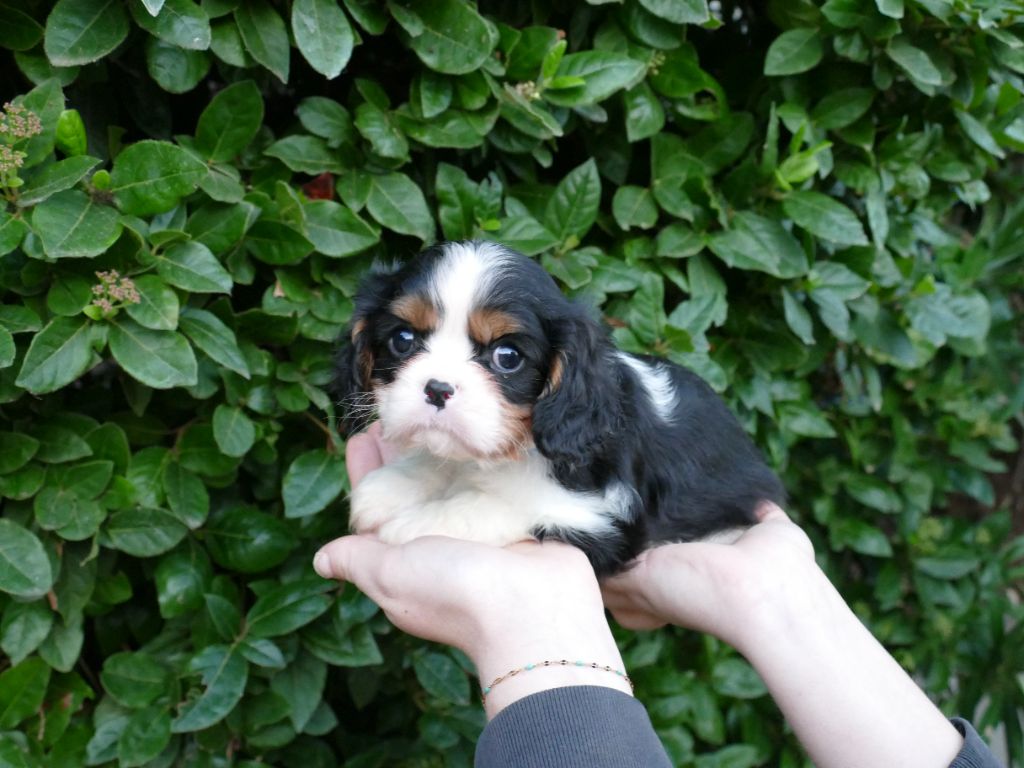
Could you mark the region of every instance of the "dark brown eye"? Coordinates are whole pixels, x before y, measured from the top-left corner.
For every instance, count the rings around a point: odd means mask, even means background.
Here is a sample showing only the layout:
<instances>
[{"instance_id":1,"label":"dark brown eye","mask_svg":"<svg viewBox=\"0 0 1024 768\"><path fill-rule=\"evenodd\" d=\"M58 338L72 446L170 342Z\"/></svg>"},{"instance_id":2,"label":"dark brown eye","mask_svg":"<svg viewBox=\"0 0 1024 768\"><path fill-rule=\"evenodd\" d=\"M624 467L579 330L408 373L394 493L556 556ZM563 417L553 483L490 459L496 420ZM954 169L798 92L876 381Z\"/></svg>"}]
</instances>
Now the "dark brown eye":
<instances>
[{"instance_id":1,"label":"dark brown eye","mask_svg":"<svg viewBox=\"0 0 1024 768\"><path fill-rule=\"evenodd\" d=\"M493 350L491 359L495 369L503 373L515 373L522 367L525 361L521 353L514 347L507 345L500 345Z\"/></svg>"},{"instance_id":2,"label":"dark brown eye","mask_svg":"<svg viewBox=\"0 0 1024 768\"><path fill-rule=\"evenodd\" d=\"M401 328L393 333L389 339L388 344L389 349L396 357L405 357L412 351L416 338L416 334L411 330L407 328Z\"/></svg>"}]
</instances>

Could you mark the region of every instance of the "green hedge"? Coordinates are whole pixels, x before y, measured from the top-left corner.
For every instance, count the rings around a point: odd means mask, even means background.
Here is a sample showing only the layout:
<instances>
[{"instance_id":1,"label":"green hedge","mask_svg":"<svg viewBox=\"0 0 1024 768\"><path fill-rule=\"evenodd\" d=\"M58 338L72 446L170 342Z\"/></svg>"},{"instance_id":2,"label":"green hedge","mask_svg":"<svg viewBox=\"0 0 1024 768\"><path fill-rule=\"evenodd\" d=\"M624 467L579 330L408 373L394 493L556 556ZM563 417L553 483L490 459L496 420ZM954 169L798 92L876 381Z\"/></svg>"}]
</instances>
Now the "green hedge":
<instances>
[{"instance_id":1,"label":"green hedge","mask_svg":"<svg viewBox=\"0 0 1024 768\"><path fill-rule=\"evenodd\" d=\"M1024 547L992 490L1024 405L1020 312L1024 282L1024 26L1012 0L778 0L766 4L680 0L603 1L297 0L4 0L0 5L0 90L9 101L0 129L0 496L0 766L468 766L483 719L467 658L399 635L366 598L315 578L309 560L320 544L345 530L343 446L330 393L333 343L350 317L353 288L372 261L400 258L439 238L494 238L538 258L571 294L599 305L623 348L665 355L697 371L723 393L788 482L795 513L813 536L822 564L865 621L945 709L1006 730L1014 766L1024 766L1024 625L1019 601ZM690 632L620 635L629 670L676 765L702 768L808 764L750 667L729 648Z\"/></svg>"}]
</instances>

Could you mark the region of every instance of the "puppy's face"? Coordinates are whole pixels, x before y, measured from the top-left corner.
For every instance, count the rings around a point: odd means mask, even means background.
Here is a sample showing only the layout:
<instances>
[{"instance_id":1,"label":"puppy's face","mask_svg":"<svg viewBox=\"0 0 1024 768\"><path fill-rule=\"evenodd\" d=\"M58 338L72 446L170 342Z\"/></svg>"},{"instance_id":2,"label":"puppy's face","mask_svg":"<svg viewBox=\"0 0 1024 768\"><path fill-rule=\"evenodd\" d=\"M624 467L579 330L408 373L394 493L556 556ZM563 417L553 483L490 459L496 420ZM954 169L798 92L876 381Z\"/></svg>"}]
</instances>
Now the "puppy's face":
<instances>
[{"instance_id":1,"label":"puppy's face","mask_svg":"<svg viewBox=\"0 0 1024 768\"><path fill-rule=\"evenodd\" d=\"M548 275L531 260L490 243L451 243L426 250L394 275L376 275L357 296L348 363L350 382L345 404L351 412L375 412L381 420L385 437L402 447L425 449L443 458L484 460L513 457L532 444L531 422L534 403L550 383L555 352L547 329L551 309L568 304Z\"/></svg>"}]
</instances>

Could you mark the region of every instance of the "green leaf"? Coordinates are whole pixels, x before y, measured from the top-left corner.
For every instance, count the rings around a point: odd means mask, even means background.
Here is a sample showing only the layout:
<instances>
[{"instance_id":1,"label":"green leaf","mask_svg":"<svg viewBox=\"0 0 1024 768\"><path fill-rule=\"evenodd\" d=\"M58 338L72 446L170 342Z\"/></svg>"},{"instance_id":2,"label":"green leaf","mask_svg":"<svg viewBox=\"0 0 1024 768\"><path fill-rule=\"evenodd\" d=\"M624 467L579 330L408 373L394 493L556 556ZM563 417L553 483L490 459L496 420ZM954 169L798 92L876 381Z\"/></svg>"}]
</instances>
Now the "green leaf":
<instances>
[{"instance_id":1,"label":"green leaf","mask_svg":"<svg viewBox=\"0 0 1024 768\"><path fill-rule=\"evenodd\" d=\"M118 741L118 765L124 768L133 768L144 765L157 758L169 744L171 739L171 717L164 707L153 707L137 712L130 718Z\"/></svg>"},{"instance_id":2,"label":"green leaf","mask_svg":"<svg viewBox=\"0 0 1024 768\"><path fill-rule=\"evenodd\" d=\"M830 541L832 548L837 550L850 549L861 554L876 557L887 558L893 556L893 550L887 535L881 530L876 527L855 518L846 517L831 522L829 527Z\"/></svg>"},{"instance_id":3,"label":"green leaf","mask_svg":"<svg viewBox=\"0 0 1024 768\"><path fill-rule=\"evenodd\" d=\"M273 669L283 669L286 665L285 659L280 649L271 640L256 638L247 638L241 643L240 648L247 661L261 667Z\"/></svg>"},{"instance_id":4,"label":"green leaf","mask_svg":"<svg viewBox=\"0 0 1024 768\"><path fill-rule=\"evenodd\" d=\"M126 307L127 314L140 325L155 330L173 331L177 328L179 305L177 294L165 284L161 278L153 275L144 275L134 280L141 301L137 304L131 304Z\"/></svg>"},{"instance_id":5,"label":"green leaf","mask_svg":"<svg viewBox=\"0 0 1024 768\"><path fill-rule=\"evenodd\" d=\"M409 151L409 145L404 135L390 115L386 112L370 102L364 102L357 107L355 117L355 125L360 134L370 142L373 152L381 157L395 159L408 159Z\"/></svg>"},{"instance_id":6,"label":"green leaf","mask_svg":"<svg viewBox=\"0 0 1024 768\"><path fill-rule=\"evenodd\" d=\"M844 246L868 245L868 240L859 220L851 210L841 203L821 193L807 190L790 192L783 201L783 210L798 225L817 237Z\"/></svg>"},{"instance_id":7,"label":"green leaf","mask_svg":"<svg viewBox=\"0 0 1024 768\"><path fill-rule=\"evenodd\" d=\"M166 619L193 613L203 606L204 589L212 576L212 569L204 551L196 547L183 547L162 557L154 573L160 615Z\"/></svg>"},{"instance_id":8,"label":"green leaf","mask_svg":"<svg viewBox=\"0 0 1024 768\"><path fill-rule=\"evenodd\" d=\"M907 35L898 35L890 40L886 49L887 55L908 74L916 80L927 85L937 86L942 84L942 73L925 51L913 45Z\"/></svg>"},{"instance_id":9,"label":"green leaf","mask_svg":"<svg viewBox=\"0 0 1024 768\"><path fill-rule=\"evenodd\" d=\"M354 143L356 139L354 128L349 112L339 103L331 99L314 96L302 100L296 109L296 113L303 127L311 133L327 140L330 147Z\"/></svg>"},{"instance_id":10,"label":"green leaf","mask_svg":"<svg viewBox=\"0 0 1024 768\"><path fill-rule=\"evenodd\" d=\"M712 236L708 244L711 250L728 265L740 269L761 271L782 278L792 278L804 275L808 268L807 256L794 237L776 221L745 210L735 215L730 229Z\"/></svg>"},{"instance_id":11,"label":"green leaf","mask_svg":"<svg viewBox=\"0 0 1024 768\"><path fill-rule=\"evenodd\" d=\"M998 144L985 124L964 110L957 110L953 112L965 134L976 144L989 154L1000 159L1005 158L1005 153Z\"/></svg>"},{"instance_id":12,"label":"green leaf","mask_svg":"<svg viewBox=\"0 0 1024 768\"><path fill-rule=\"evenodd\" d=\"M712 684L716 692L722 695L742 699L756 699L766 695L768 690L761 678L749 663L739 658L731 657L717 661L712 670Z\"/></svg>"},{"instance_id":13,"label":"green leaf","mask_svg":"<svg viewBox=\"0 0 1024 768\"><path fill-rule=\"evenodd\" d=\"M251 253L259 260L275 266L298 264L313 250L313 245L301 232L282 222L267 220L259 220L246 234L245 242Z\"/></svg>"},{"instance_id":14,"label":"green leaf","mask_svg":"<svg viewBox=\"0 0 1024 768\"><path fill-rule=\"evenodd\" d=\"M643 229L649 229L656 224L658 216L658 209L650 190L642 187L627 185L619 188L614 195L612 209L617 224L624 230L628 230L632 227Z\"/></svg>"},{"instance_id":15,"label":"green leaf","mask_svg":"<svg viewBox=\"0 0 1024 768\"><path fill-rule=\"evenodd\" d=\"M100 673L100 680L105 691L118 703L131 709L142 709L170 690L171 677L170 670L147 653L140 651L136 652L118 652L107 657Z\"/></svg>"},{"instance_id":16,"label":"green leaf","mask_svg":"<svg viewBox=\"0 0 1024 768\"><path fill-rule=\"evenodd\" d=\"M324 172L343 173L346 169L339 156L334 150L330 149L324 140L316 136L300 135L293 135L278 140L263 152L268 156L277 158L293 171L314 175Z\"/></svg>"},{"instance_id":17,"label":"green leaf","mask_svg":"<svg viewBox=\"0 0 1024 768\"><path fill-rule=\"evenodd\" d=\"M347 207L330 200L316 200L304 205L303 209L306 221L306 234L318 253L334 257L345 257L359 253L376 244L380 238L379 229L361 218Z\"/></svg>"},{"instance_id":18,"label":"green leaf","mask_svg":"<svg viewBox=\"0 0 1024 768\"><path fill-rule=\"evenodd\" d=\"M870 476L857 474L847 477L844 482L846 488L852 497L864 505L885 513L896 513L902 510L903 502L894 488L886 481Z\"/></svg>"},{"instance_id":19,"label":"green leaf","mask_svg":"<svg viewBox=\"0 0 1024 768\"><path fill-rule=\"evenodd\" d=\"M5 5L0 5L0 46L13 51L27 51L35 47L43 37L44 31L43 27L31 16L16 8Z\"/></svg>"},{"instance_id":20,"label":"green leaf","mask_svg":"<svg viewBox=\"0 0 1024 768\"><path fill-rule=\"evenodd\" d=\"M149 38L145 46L147 69L150 76L163 90L176 94L182 94L192 90L208 73L211 63L210 57L203 51L189 50L175 46L155 38Z\"/></svg>"},{"instance_id":21,"label":"green leaf","mask_svg":"<svg viewBox=\"0 0 1024 768\"><path fill-rule=\"evenodd\" d=\"M331 598L322 594L333 589L335 584L318 578L314 580L304 580L282 585L271 589L257 599L246 615L246 624L249 637L273 637L290 633L314 620L325 612L331 606Z\"/></svg>"},{"instance_id":22,"label":"green leaf","mask_svg":"<svg viewBox=\"0 0 1024 768\"><path fill-rule=\"evenodd\" d=\"M780 76L796 74L810 70L820 62L823 56L822 35L820 30L811 28L799 28L786 31L777 37L768 48L763 74L770 76Z\"/></svg>"},{"instance_id":23,"label":"green leaf","mask_svg":"<svg viewBox=\"0 0 1024 768\"><path fill-rule=\"evenodd\" d=\"M183 49L205 51L211 46L211 30L209 17L203 8L190 0L164 0L160 11L155 15L141 8L138 2L129 3L133 18L138 26L170 45Z\"/></svg>"},{"instance_id":24,"label":"green leaf","mask_svg":"<svg viewBox=\"0 0 1024 768\"><path fill-rule=\"evenodd\" d=\"M325 687L327 675L326 664L307 653L300 653L287 668L273 677L271 687L274 692L288 702L290 711L289 715L291 723L297 731L305 729L321 701Z\"/></svg>"},{"instance_id":25,"label":"green leaf","mask_svg":"<svg viewBox=\"0 0 1024 768\"><path fill-rule=\"evenodd\" d=\"M218 636L224 640L232 640L240 630L242 618L238 607L233 603L217 594L205 593L204 598L207 613Z\"/></svg>"},{"instance_id":26,"label":"green leaf","mask_svg":"<svg viewBox=\"0 0 1024 768\"><path fill-rule=\"evenodd\" d=\"M118 0L58 0L48 15L45 29L44 48L48 59L53 65L63 67L90 63L105 56L119 46L129 33L130 23L123 3Z\"/></svg>"},{"instance_id":27,"label":"green leaf","mask_svg":"<svg viewBox=\"0 0 1024 768\"><path fill-rule=\"evenodd\" d=\"M464 74L479 69L490 55L497 41L492 36L487 23L472 6L459 0L413 0L400 6L392 6L392 12L395 19L411 37L409 45L429 69L447 74Z\"/></svg>"},{"instance_id":28,"label":"green leaf","mask_svg":"<svg viewBox=\"0 0 1024 768\"><path fill-rule=\"evenodd\" d=\"M32 602L10 602L3 612L3 620L0 626L0 648L8 657L13 665L18 665L39 647L48 635L53 624L54 613L43 599Z\"/></svg>"},{"instance_id":29,"label":"green leaf","mask_svg":"<svg viewBox=\"0 0 1024 768\"><path fill-rule=\"evenodd\" d=\"M20 245L25 235L29 228L24 219L20 217L15 217L6 211L0 211L0 256L4 256L12 251Z\"/></svg>"},{"instance_id":30,"label":"green leaf","mask_svg":"<svg viewBox=\"0 0 1024 768\"><path fill-rule=\"evenodd\" d=\"M414 658L413 665L416 676L423 688L432 696L446 702L465 705L469 700L469 684L465 673L448 655L435 652L428 652Z\"/></svg>"},{"instance_id":31,"label":"green leaf","mask_svg":"<svg viewBox=\"0 0 1024 768\"><path fill-rule=\"evenodd\" d=\"M784 313L785 319L791 330L806 344L811 345L816 343L813 332L813 323L810 314L800 301L794 297L790 290L783 287L782 291L784 306Z\"/></svg>"},{"instance_id":32,"label":"green leaf","mask_svg":"<svg viewBox=\"0 0 1024 768\"><path fill-rule=\"evenodd\" d=\"M244 456L252 446L255 440L256 432L255 426L245 413L239 408L221 404L215 410L213 420L214 436L218 446L223 453L229 456L238 457Z\"/></svg>"},{"instance_id":33,"label":"green leaf","mask_svg":"<svg viewBox=\"0 0 1024 768\"><path fill-rule=\"evenodd\" d=\"M108 518L105 531L111 547L137 557L152 557L170 550L184 538L187 532L186 526L175 516L168 511L156 508L139 507L115 512Z\"/></svg>"},{"instance_id":34,"label":"green leaf","mask_svg":"<svg viewBox=\"0 0 1024 768\"><path fill-rule=\"evenodd\" d=\"M341 73L348 62L356 40L346 16L334 0L294 0L291 13L291 25L296 44L302 54L313 68L328 79L333 79Z\"/></svg>"},{"instance_id":35,"label":"green leaf","mask_svg":"<svg viewBox=\"0 0 1024 768\"><path fill-rule=\"evenodd\" d=\"M306 452L296 458L291 464L284 478L282 490L286 517L292 518L309 516L322 510L339 495L343 488L346 476L343 459L319 449Z\"/></svg>"},{"instance_id":36,"label":"green leaf","mask_svg":"<svg viewBox=\"0 0 1024 768\"><path fill-rule=\"evenodd\" d=\"M250 203L241 202L234 205L224 205L217 203L207 203L194 212L188 219L185 229L192 239L206 246L215 254L222 254L239 242L246 231L254 222L260 210Z\"/></svg>"},{"instance_id":37,"label":"green leaf","mask_svg":"<svg viewBox=\"0 0 1024 768\"><path fill-rule=\"evenodd\" d=\"M216 562L226 568L244 573L257 573L274 567L282 562L297 544L292 528L281 520L270 515L248 507L236 507L214 518L205 528L209 538L207 545L211 555Z\"/></svg>"},{"instance_id":38,"label":"green leaf","mask_svg":"<svg viewBox=\"0 0 1024 768\"><path fill-rule=\"evenodd\" d=\"M0 730L10 730L39 711L44 700L51 673L51 669L41 658L30 658L0 674Z\"/></svg>"},{"instance_id":39,"label":"green leaf","mask_svg":"<svg viewBox=\"0 0 1024 768\"><path fill-rule=\"evenodd\" d=\"M163 486L168 505L175 516L191 529L196 529L204 523L209 512L210 502L208 493L204 484L197 476L176 462L171 462L165 468L163 474Z\"/></svg>"},{"instance_id":40,"label":"green leaf","mask_svg":"<svg viewBox=\"0 0 1024 768\"><path fill-rule=\"evenodd\" d=\"M106 511L95 500L81 497L74 489L60 488L49 486L42 489L34 500L35 517L41 528L56 531L63 539L71 541L80 541L94 536L106 516Z\"/></svg>"},{"instance_id":41,"label":"green leaf","mask_svg":"<svg viewBox=\"0 0 1024 768\"><path fill-rule=\"evenodd\" d=\"M606 99L618 90L631 88L641 80L646 71L645 64L619 52L593 50L569 54L562 59L557 72L557 77L577 77L583 79L584 84L575 88L545 91L544 98L549 103L562 106L577 106L597 103Z\"/></svg>"},{"instance_id":42,"label":"green leaf","mask_svg":"<svg viewBox=\"0 0 1024 768\"><path fill-rule=\"evenodd\" d=\"M36 599L46 594L53 582L54 577L48 557L36 535L14 521L0 517L0 592L5 592L19 598Z\"/></svg>"},{"instance_id":43,"label":"green leaf","mask_svg":"<svg viewBox=\"0 0 1024 768\"><path fill-rule=\"evenodd\" d=\"M93 361L91 324L83 317L74 318L56 317L32 339L15 384L35 394L45 394L59 389L78 378L89 368Z\"/></svg>"},{"instance_id":44,"label":"green leaf","mask_svg":"<svg viewBox=\"0 0 1024 768\"><path fill-rule=\"evenodd\" d=\"M140 382L157 389L167 389L177 386L191 386L197 382L197 363L193 352L186 339L178 332L154 330L143 327L131 319L112 319L108 338L112 355L127 373Z\"/></svg>"},{"instance_id":45,"label":"green leaf","mask_svg":"<svg viewBox=\"0 0 1024 768\"><path fill-rule=\"evenodd\" d=\"M289 75L290 57L290 44L285 23L267 0L247 0L237 6L234 12L236 23L246 49L256 61L268 69L283 83L287 83Z\"/></svg>"},{"instance_id":46,"label":"green leaf","mask_svg":"<svg viewBox=\"0 0 1024 768\"><path fill-rule=\"evenodd\" d=\"M783 403L778 408L778 417L784 430L794 435L813 438L830 438L836 436L836 431L825 415L812 403L801 402L797 403Z\"/></svg>"},{"instance_id":47,"label":"green leaf","mask_svg":"<svg viewBox=\"0 0 1024 768\"><path fill-rule=\"evenodd\" d=\"M77 190L65 190L50 197L35 207L32 213L32 227L39 237L47 255L54 259L92 257L104 252L117 240L122 228L119 216L113 208L94 201L89 195Z\"/></svg>"},{"instance_id":48,"label":"green leaf","mask_svg":"<svg viewBox=\"0 0 1024 768\"><path fill-rule=\"evenodd\" d=\"M174 208L182 197L192 192L207 173L206 165L181 148L168 142L145 140L128 145L115 159L111 176L111 191L123 213L140 216L166 212Z\"/></svg>"},{"instance_id":49,"label":"green leaf","mask_svg":"<svg viewBox=\"0 0 1024 768\"><path fill-rule=\"evenodd\" d=\"M656 135L661 131L665 123L665 113L660 101L646 82L642 82L625 92L625 100L626 112L625 116L626 132L629 142L635 142Z\"/></svg>"},{"instance_id":50,"label":"green leaf","mask_svg":"<svg viewBox=\"0 0 1024 768\"><path fill-rule=\"evenodd\" d=\"M31 460L40 447L39 441L32 437L18 432L5 432L0 432L0 475L10 473L19 469Z\"/></svg>"},{"instance_id":51,"label":"green leaf","mask_svg":"<svg viewBox=\"0 0 1024 768\"><path fill-rule=\"evenodd\" d=\"M33 431L33 436L40 441L40 446L34 458L38 461L55 464L67 462L86 457L91 454L91 450L87 442L72 430L52 423L45 423L37 426Z\"/></svg>"},{"instance_id":52,"label":"green leaf","mask_svg":"<svg viewBox=\"0 0 1024 768\"><path fill-rule=\"evenodd\" d=\"M228 714L242 698L248 676L248 665L238 649L222 645L211 645L202 650L189 661L188 672L201 674L203 690L199 697L191 699L180 709L180 715L172 722L172 733L181 733L202 730L218 722Z\"/></svg>"},{"instance_id":53,"label":"green leaf","mask_svg":"<svg viewBox=\"0 0 1024 768\"><path fill-rule=\"evenodd\" d=\"M234 333L213 314L204 310L185 308L179 320L181 329L197 347L216 362L246 378L250 376L249 367L239 348Z\"/></svg>"},{"instance_id":54,"label":"green leaf","mask_svg":"<svg viewBox=\"0 0 1024 768\"><path fill-rule=\"evenodd\" d=\"M6 368L12 365L16 356L16 349L13 336L6 328L0 327L0 369Z\"/></svg>"},{"instance_id":55,"label":"green leaf","mask_svg":"<svg viewBox=\"0 0 1024 768\"><path fill-rule=\"evenodd\" d=\"M574 169L560 182L549 200L545 210L544 223L549 231L563 244L571 235L582 240L596 219L601 197L601 182L594 159L590 159Z\"/></svg>"},{"instance_id":56,"label":"green leaf","mask_svg":"<svg viewBox=\"0 0 1024 768\"><path fill-rule=\"evenodd\" d=\"M677 24L703 24L710 19L710 13L706 0L639 0L642 6L655 15Z\"/></svg>"},{"instance_id":57,"label":"green leaf","mask_svg":"<svg viewBox=\"0 0 1024 768\"><path fill-rule=\"evenodd\" d=\"M494 238L505 245L526 255L535 255L545 251L557 245L559 240L538 221L528 216L520 216L502 220L499 230L493 234Z\"/></svg>"},{"instance_id":58,"label":"green leaf","mask_svg":"<svg viewBox=\"0 0 1024 768\"><path fill-rule=\"evenodd\" d=\"M934 578L946 580L955 580L960 579L977 570L981 564L979 557L957 557L919 557L913 561L915 569Z\"/></svg>"},{"instance_id":59,"label":"green leaf","mask_svg":"<svg viewBox=\"0 0 1024 768\"><path fill-rule=\"evenodd\" d=\"M174 244L164 253L160 255L156 263L159 274L170 284L193 293L230 293L233 285L231 276L205 244L195 241L188 241Z\"/></svg>"},{"instance_id":60,"label":"green leaf","mask_svg":"<svg viewBox=\"0 0 1024 768\"><path fill-rule=\"evenodd\" d=\"M337 622L326 623L320 622L303 632L303 644L316 657L333 666L355 667L372 666L383 663L383 658L370 627L364 623L347 630L338 626Z\"/></svg>"},{"instance_id":61,"label":"green leaf","mask_svg":"<svg viewBox=\"0 0 1024 768\"><path fill-rule=\"evenodd\" d=\"M843 88L827 95L816 105L811 114L812 121L820 128L828 130L833 130L846 127L860 119L870 108L876 93L872 88Z\"/></svg>"},{"instance_id":62,"label":"green leaf","mask_svg":"<svg viewBox=\"0 0 1024 768\"><path fill-rule=\"evenodd\" d=\"M408 176L402 173L390 173L383 175L374 175L370 177L370 185L366 203L368 210L373 218L383 226L393 231L417 237L425 243L434 240L436 228L422 191Z\"/></svg>"},{"instance_id":63,"label":"green leaf","mask_svg":"<svg viewBox=\"0 0 1024 768\"><path fill-rule=\"evenodd\" d=\"M258 87L249 79L228 86L217 93L201 113L196 130L195 149L214 162L228 162L246 148L259 131L264 115L264 104Z\"/></svg>"},{"instance_id":64,"label":"green leaf","mask_svg":"<svg viewBox=\"0 0 1024 768\"><path fill-rule=\"evenodd\" d=\"M876 7L880 13L891 18L899 19L903 18L904 12L904 0L875 0Z\"/></svg>"},{"instance_id":65,"label":"green leaf","mask_svg":"<svg viewBox=\"0 0 1024 768\"><path fill-rule=\"evenodd\" d=\"M84 155L64 159L47 166L27 180L24 186L20 188L16 203L20 208L36 205L57 193L73 187L90 171L101 162L99 159Z\"/></svg>"}]
</instances>

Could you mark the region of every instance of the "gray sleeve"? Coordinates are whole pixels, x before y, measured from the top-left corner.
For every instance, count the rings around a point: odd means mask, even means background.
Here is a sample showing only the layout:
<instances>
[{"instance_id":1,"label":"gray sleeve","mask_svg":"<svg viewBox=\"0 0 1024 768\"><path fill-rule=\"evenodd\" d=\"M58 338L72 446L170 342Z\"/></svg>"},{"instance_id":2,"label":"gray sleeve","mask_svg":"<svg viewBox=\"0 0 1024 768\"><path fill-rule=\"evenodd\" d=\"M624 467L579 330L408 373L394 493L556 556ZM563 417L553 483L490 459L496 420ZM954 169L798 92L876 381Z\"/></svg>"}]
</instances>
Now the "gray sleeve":
<instances>
[{"instance_id":1,"label":"gray sleeve","mask_svg":"<svg viewBox=\"0 0 1024 768\"><path fill-rule=\"evenodd\" d=\"M552 689L523 698L504 709L486 727L476 745L475 768L670 768L671 763L655 732L645 709L636 699L614 689L596 686L572 686Z\"/></svg>"},{"instance_id":2,"label":"gray sleeve","mask_svg":"<svg viewBox=\"0 0 1024 768\"><path fill-rule=\"evenodd\" d=\"M963 747L949 768L1003 768L1000 763L969 722L960 718L954 718L950 721L964 737Z\"/></svg>"}]
</instances>

